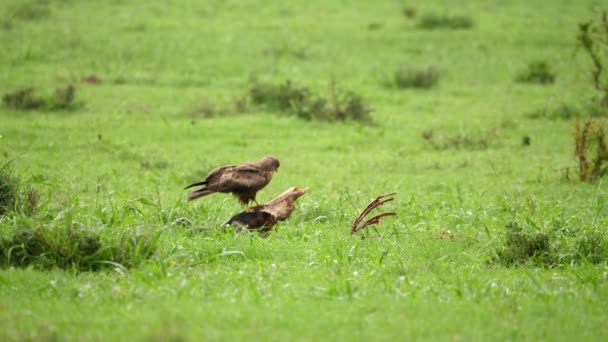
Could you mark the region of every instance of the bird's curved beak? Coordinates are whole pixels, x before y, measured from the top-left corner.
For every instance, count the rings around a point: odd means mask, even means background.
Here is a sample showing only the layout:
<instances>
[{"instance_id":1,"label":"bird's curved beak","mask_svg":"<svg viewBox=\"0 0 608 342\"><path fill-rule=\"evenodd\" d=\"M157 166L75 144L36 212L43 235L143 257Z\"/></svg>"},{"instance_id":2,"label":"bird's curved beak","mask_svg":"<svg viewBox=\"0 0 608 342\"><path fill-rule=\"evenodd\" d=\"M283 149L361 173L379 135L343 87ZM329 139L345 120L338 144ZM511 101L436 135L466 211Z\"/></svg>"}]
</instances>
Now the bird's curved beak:
<instances>
[{"instance_id":1,"label":"bird's curved beak","mask_svg":"<svg viewBox=\"0 0 608 342\"><path fill-rule=\"evenodd\" d=\"M296 186L297 196L298 197L299 197L305 194L310 188L311 187L302 188L304 189L297 187Z\"/></svg>"}]
</instances>

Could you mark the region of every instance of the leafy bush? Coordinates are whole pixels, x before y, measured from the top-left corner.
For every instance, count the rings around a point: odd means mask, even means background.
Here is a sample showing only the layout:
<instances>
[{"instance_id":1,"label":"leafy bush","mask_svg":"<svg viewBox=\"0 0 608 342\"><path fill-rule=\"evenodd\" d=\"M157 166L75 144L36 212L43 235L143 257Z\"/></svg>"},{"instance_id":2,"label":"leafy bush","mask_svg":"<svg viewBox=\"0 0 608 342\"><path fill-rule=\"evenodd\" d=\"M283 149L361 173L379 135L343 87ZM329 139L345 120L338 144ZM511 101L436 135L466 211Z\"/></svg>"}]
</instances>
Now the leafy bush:
<instances>
[{"instance_id":1,"label":"leafy bush","mask_svg":"<svg viewBox=\"0 0 608 342\"><path fill-rule=\"evenodd\" d=\"M48 107L52 110L64 110L71 109L75 106L75 102L74 104L76 90L73 85L69 85L65 87L59 87L55 89L53 95L50 99Z\"/></svg>"},{"instance_id":2,"label":"leafy bush","mask_svg":"<svg viewBox=\"0 0 608 342\"><path fill-rule=\"evenodd\" d=\"M296 85L289 80L280 84L276 84L261 82L256 79L252 79L249 91L250 98L254 104L263 106L271 110L287 110L304 106L309 100L310 102L311 93L309 89L305 87L301 87Z\"/></svg>"},{"instance_id":3,"label":"leafy bush","mask_svg":"<svg viewBox=\"0 0 608 342\"><path fill-rule=\"evenodd\" d=\"M412 19L416 17L417 13L417 12L416 8L412 7L406 7L402 8L402 14L408 19Z\"/></svg>"},{"instance_id":4,"label":"leafy bush","mask_svg":"<svg viewBox=\"0 0 608 342\"><path fill-rule=\"evenodd\" d=\"M393 84L399 88L432 88L437 84L440 76L438 70L432 66L428 66L423 68L407 67L401 67L395 71L394 75Z\"/></svg>"},{"instance_id":5,"label":"leafy bush","mask_svg":"<svg viewBox=\"0 0 608 342\"><path fill-rule=\"evenodd\" d=\"M548 62L544 60L540 60L538 61L534 61L529 64L526 70L523 71L519 74L515 78L517 82L526 83L550 84L554 83L556 76L554 72L551 68Z\"/></svg>"},{"instance_id":6,"label":"leafy bush","mask_svg":"<svg viewBox=\"0 0 608 342\"><path fill-rule=\"evenodd\" d=\"M590 117L596 118L601 117L608 117L608 107L599 106L596 101L590 101L586 103L577 105L562 103L555 106L540 109L524 114L531 119L547 119L556 120L558 119L567 120L575 118Z\"/></svg>"},{"instance_id":7,"label":"leafy bush","mask_svg":"<svg viewBox=\"0 0 608 342\"><path fill-rule=\"evenodd\" d=\"M116 243L103 243L101 237L93 231L86 229L74 222L68 226L54 225L49 225L45 227L29 228L22 229L10 238L0 240L0 260L4 266L26 267L31 265L40 269L60 268L87 271L95 271L114 266L131 267L136 266L151 256L154 252L159 235L152 236L142 235L129 236L125 235Z\"/></svg>"},{"instance_id":8,"label":"leafy bush","mask_svg":"<svg viewBox=\"0 0 608 342\"><path fill-rule=\"evenodd\" d=\"M555 251L552 249L548 234L541 232L532 232L528 230L524 230L522 226L517 222L510 222L505 227L506 237L503 245L495 250L496 261L506 266L520 265L530 262L537 265L552 266L556 261Z\"/></svg>"},{"instance_id":9,"label":"leafy bush","mask_svg":"<svg viewBox=\"0 0 608 342\"><path fill-rule=\"evenodd\" d=\"M3 97L3 102L6 107L19 110L41 110L45 111L66 110L75 109L81 105L81 103L75 103L76 89L73 85L67 85L69 86L56 88L52 96L39 96L35 94L34 88L29 87L20 89L7 93Z\"/></svg>"},{"instance_id":10,"label":"leafy bush","mask_svg":"<svg viewBox=\"0 0 608 342\"><path fill-rule=\"evenodd\" d=\"M51 12L47 1L33 0L22 0L18 1L14 1L4 8L5 12L0 14L0 25L6 29L12 29L17 20L29 21L33 21L46 18L50 16Z\"/></svg>"},{"instance_id":11,"label":"leafy bush","mask_svg":"<svg viewBox=\"0 0 608 342\"><path fill-rule=\"evenodd\" d=\"M476 150L477 149L486 149L490 146L497 136L497 128L488 131L470 132L461 132L451 135L437 135L432 129L424 131L422 134L423 139L429 143L433 149L439 150L458 149Z\"/></svg>"},{"instance_id":12,"label":"leafy bush","mask_svg":"<svg viewBox=\"0 0 608 342\"><path fill-rule=\"evenodd\" d=\"M364 100L362 96L354 92L342 92L337 90L334 81L330 82L328 93L328 97L324 97L317 95L313 95L312 91L307 87L299 86L289 80L283 83L275 84L260 81L256 79L252 79L249 91L249 95L253 104L274 111L286 112L301 118L309 120L336 121L345 121L347 120L369 122L371 110Z\"/></svg>"},{"instance_id":13,"label":"leafy bush","mask_svg":"<svg viewBox=\"0 0 608 342\"><path fill-rule=\"evenodd\" d=\"M250 112L249 96L241 96L235 98L232 102L225 105L218 105L211 101L205 99L188 111L189 114L192 119L197 118L205 118L220 117L243 114Z\"/></svg>"},{"instance_id":14,"label":"leafy bush","mask_svg":"<svg viewBox=\"0 0 608 342\"><path fill-rule=\"evenodd\" d=\"M41 97L36 95L33 88L22 88L6 94L3 97L3 102L6 107L22 110L34 110L44 108L46 104L45 100Z\"/></svg>"},{"instance_id":15,"label":"leafy bush","mask_svg":"<svg viewBox=\"0 0 608 342\"><path fill-rule=\"evenodd\" d=\"M603 263L608 261L608 240L605 232L594 228L584 228L580 230L574 230L569 227L559 226L543 231L532 222L528 220L528 224L523 225L519 222L511 222L505 225L505 238L499 246L493 250L491 261L508 267L529 264L545 267L554 267L575 262Z\"/></svg>"},{"instance_id":16,"label":"leafy bush","mask_svg":"<svg viewBox=\"0 0 608 342\"><path fill-rule=\"evenodd\" d=\"M418 23L418 27L422 29L432 30L435 29L469 29L474 26L474 22L472 18L468 16L462 15L454 15L444 14L428 13L423 15L420 19Z\"/></svg>"}]
</instances>

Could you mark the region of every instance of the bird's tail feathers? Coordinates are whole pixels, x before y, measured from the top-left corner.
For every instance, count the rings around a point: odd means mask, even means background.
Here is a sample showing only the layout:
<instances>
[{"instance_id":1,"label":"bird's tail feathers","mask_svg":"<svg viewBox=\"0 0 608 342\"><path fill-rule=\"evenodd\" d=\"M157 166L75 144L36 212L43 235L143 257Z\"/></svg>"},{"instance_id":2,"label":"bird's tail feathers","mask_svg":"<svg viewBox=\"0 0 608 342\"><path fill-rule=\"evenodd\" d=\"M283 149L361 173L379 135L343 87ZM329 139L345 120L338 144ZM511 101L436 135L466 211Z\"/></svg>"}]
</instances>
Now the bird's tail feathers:
<instances>
[{"instance_id":1,"label":"bird's tail feathers","mask_svg":"<svg viewBox=\"0 0 608 342\"><path fill-rule=\"evenodd\" d=\"M203 188L204 189L199 189L195 190L188 194L187 199L189 201L190 201L209 195L215 192L215 191Z\"/></svg>"}]
</instances>

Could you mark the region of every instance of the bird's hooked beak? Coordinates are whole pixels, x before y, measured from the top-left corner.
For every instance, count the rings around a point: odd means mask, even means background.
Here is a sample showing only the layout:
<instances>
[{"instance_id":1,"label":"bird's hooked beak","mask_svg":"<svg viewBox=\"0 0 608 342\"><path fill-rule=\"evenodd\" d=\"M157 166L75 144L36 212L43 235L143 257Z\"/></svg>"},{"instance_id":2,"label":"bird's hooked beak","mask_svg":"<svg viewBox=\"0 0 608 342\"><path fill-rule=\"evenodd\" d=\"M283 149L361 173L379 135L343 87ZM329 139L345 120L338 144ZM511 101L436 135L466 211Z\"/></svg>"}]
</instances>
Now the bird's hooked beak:
<instances>
[{"instance_id":1,"label":"bird's hooked beak","mask_svg":"<svg viewBox=\"0 0 608 342\"><path fill-rule=\"evenodd\" d=\"M305 194L311 188L309 187L303 188L295 187L294 191L296 195L296 198L298 198Z\"/></svg>"}]
</instances>

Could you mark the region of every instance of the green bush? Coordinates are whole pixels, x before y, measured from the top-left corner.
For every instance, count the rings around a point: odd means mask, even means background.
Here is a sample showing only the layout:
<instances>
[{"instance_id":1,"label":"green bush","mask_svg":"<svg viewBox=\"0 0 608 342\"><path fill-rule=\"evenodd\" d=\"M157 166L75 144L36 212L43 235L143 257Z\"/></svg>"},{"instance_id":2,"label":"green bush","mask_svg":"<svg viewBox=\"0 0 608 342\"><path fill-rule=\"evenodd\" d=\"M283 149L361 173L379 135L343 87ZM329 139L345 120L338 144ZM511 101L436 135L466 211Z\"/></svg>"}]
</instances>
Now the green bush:
<instances>
[{"instance_id":1,"label":"green bush","mask_svg":"<svg viewBox=\"0 0 608 342\"><path fill-rule=\"evenodd\" d=\"M503 245L495 250L496 260L497 262L506 266L511 266L525 264L530 262L537 265L548 266L553 266L556 262L556 257L555 252L551 246L549 236L543 232L533 232L528 229L526 230L517 222L510 222L505 227L506 237Z\"/></svg>"},{"instance_id":2,"label":"green bush","mask_svg":"<svg viewBox=\"0 0 608 342\"><path fill-rule=\"evenodd\" d=\"M437 13L427 13L422 15L418 23L418 27L422 29L430 30L439 29L450 29L454 30L459 29L469 29L474 26L474 22L472 18L468 16L462 15L436 14Z\"/></svg>"},{"instance_id":3,"label":"green bush","mask_svg":"<svg viewBox=\"0 0 608 342\"><path fill-rule=\"evenodd\" d=\"M36 94L34 88L29 87L23 88L4 94L2 99L5 106L12 109L23 110L39 110L44 111L71 110L79 107L83 104L75 102L76 94L76 89L72 84L65 87L56 87L52 96L40 96Z\"/></svg>"},{"instance_id":4,"label":"green bush","mask_svg":"<svg viewBox=\"0 0 608 342\"><path fill-rule=\"evenodd\" d=\"M517 82L524 83L551 84L554 83L556 77L555 73L552 69L547 61L543 60L533 61L528 65L527 69L518 74L515 78Z\"/></svg>"},{"instance_id":5,"label":"green bush","mask_svg":"<svg viewBox=\"0 0 608 342\"><path fill-rule=\"evenodd\" d=\"M426 88L426 89L434 87L439 82L439 72L434 66L428 66L423 68L407 67L401 67L395 71L393 81L394 85L399 88Z\"/></svg>"},{"instance_id":6,"label":"green bush","mask_svg":"<svg viewBox=\"0 0 608 342\"><path fill-rule=\"evenodd\" d=\"M119 265L123 267L132 267L140 264L154 253L159 235L123 235L120 240L114 243L103 242L99 234L74 222L68 226L57 224L50 224L44 227L28 228L23 228L11 237L0 240L0 263L5 266L25 267L32 266L39 269L47 269L58 268L85 271L96 271Z\"/></svg>"},{"instance_id":7,"label":"green bush","mask_svg":"<svg viewBox=\"0 0 608 342\"><path fill-rule=\"evenodd\" d=\"M422 137L433 149L438 150L460 149L471 150L488 149L498 136L498 129L495 128L487 131L461 132L449 135L441 134L437 134L431 129L422 132Z\"/></svg>"},{"instance_id":8,"label":"green bush","mask_svg":"<svg viewBox=\"0 0 608 342\"><path fill-rule=\"evenodd\" d=\"M249 95L251 99L251 103L269 110L292 114L300 118L308 120L335 121L356 121L369 122L371 110L364 100L362 96L352 91L346 92L342 92L336 89L335 82L330 82L328 93L327 97L316 95L307 87L297 85L289 80L283 83L278 84L274 84L253 79L250 86Z\"/></svg>"}]
</instances>

